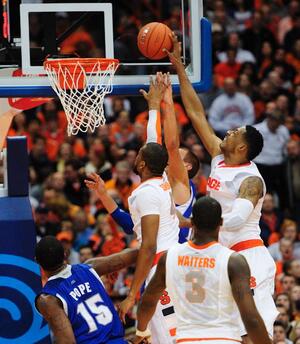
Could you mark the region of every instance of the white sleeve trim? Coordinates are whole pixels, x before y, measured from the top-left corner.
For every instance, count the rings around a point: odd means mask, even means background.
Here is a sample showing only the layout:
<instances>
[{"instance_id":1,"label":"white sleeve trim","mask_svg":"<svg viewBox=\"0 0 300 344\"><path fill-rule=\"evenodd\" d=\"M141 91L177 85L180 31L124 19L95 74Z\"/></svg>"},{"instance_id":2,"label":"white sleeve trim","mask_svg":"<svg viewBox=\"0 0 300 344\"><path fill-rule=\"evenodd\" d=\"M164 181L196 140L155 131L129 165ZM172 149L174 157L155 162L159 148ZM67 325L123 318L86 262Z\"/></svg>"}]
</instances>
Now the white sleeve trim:
<instances>
[{"instance_id":1,"label":"white sleeve trim","mask_svg":"<svg viewBox=\"0 0 300 344\"><path fill-rule=\"evenodd\" d=\"M65 300L61 295L57 293L55 296L62 302L64 311L68 317L68 308L67 304Z\"/></svg>"},{"instance_id":2,"label":"white sleeve trim","mask_svg":"<svg viewBox=\"0 0 300 344\"><path fill-rule=\"evenodd\" d=\"M228 231L233 231L240 228L241 227L245 224L252 212L254 208L253 203L250 201L246 199L241 198L237 198L234 202L231 212L223 215L223 228L227 230Z\"/></svg>"}]
</instances>

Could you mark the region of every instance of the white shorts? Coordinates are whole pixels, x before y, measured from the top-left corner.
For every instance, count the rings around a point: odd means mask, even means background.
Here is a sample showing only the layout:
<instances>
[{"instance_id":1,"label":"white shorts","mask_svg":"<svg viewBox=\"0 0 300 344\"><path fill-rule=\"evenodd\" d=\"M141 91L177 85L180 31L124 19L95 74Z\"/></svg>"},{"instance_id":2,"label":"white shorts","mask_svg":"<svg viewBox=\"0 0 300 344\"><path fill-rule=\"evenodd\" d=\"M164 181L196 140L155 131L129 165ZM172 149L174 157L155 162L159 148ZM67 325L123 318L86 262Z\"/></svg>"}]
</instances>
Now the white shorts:
<instances>
[{"instance_id":1,"label":"white shorts","mask_svg":"<svg viewBox=\"0 0 300 344\"><path fill-rule=\"evenodd\" d=\"M156 310L149 324L149 328L151 332L152 344L176 344L176 328L177 324L173 304L170 299L166 290L163 294L157 305ZM146 287L150 281L156 270L156 266L153 266L146 280Z\"/></svg>"},{"instance_id":2,"label":"white shorts","mask_svg":"<svg viewBox=\"0 0 300 344\"><path fill-rule=\"evenodd\" d=\"M271 339L273 336L273 324L279 312L278 312L273 299L274 289L274 284L276 269L276 265L268 250L264 245L237 252L245 257L250 267L252 282L256 284L254 288L254 298L256 306L264 322ZM247 332L241 318L240 319L240 332L241 336L247 335Z\"/></svg>"}]
</instances>

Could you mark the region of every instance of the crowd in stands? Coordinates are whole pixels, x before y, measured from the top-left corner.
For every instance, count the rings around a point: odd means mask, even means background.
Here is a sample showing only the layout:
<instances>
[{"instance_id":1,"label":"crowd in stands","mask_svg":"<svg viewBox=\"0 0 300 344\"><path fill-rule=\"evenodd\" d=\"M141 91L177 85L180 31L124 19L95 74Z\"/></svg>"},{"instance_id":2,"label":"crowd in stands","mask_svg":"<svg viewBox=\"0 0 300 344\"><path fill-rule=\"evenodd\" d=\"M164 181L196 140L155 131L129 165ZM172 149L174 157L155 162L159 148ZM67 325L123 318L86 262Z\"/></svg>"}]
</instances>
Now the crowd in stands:
<instances>
[{"instance_id":1,"label":"crowd in stands","mask_svg":"<svg viewBox=\"0 0 300 344\"><path fill-rule=\"evenodd\" d=\"M205 107L210 124L221 138L228 129L250 124L256 126L264 137L264 149L255 161L264 177L268 191L263 206L261 221L262 237L277 265L275 302L280 313L274 327L274 344L300 343L300 118L300 2L296 0L204 0L205 12L212 24L213 60L213 86L207 93L199 95ZM107 124L94 132L73 137L66 136L66 121L59 102L54 100L38 108L16 116L9 135L26 135L28 139L30 166L30 194L35 216L37 236L56 235L70 252L69 260L73 265L94 256L107 255L136 245L134 238L125 234L110 217L94 194L88 192L83 181L88 173L97 172L102 177L110 194L123 209L128 210L127 198L139 183L139 178L133 173L132 168L138 150L145 141L145 127L147 120L146 102L140 97L108 97L105 101ZM194 132L178 96L175 100L176 112L181 139L181 144L191 149L201 161L201 169L194 179L199 197L205 194L206 181L210 171L210 161L198 137ZM133 270L122 271L116 276L108 276L106 284L111 296L117 300L126 295ZM162 1L161 5L165 12L169 11L168 25L174 30L180 30L177 8L172 7L172 1ZM120 30L125 31L135 25L137 32L141 23L133 18L120 18ZM144 6L149 18L156 7L135 2L135 7ZM157 1L142 2L151 4Z\"/></svg>"}]
</instances>

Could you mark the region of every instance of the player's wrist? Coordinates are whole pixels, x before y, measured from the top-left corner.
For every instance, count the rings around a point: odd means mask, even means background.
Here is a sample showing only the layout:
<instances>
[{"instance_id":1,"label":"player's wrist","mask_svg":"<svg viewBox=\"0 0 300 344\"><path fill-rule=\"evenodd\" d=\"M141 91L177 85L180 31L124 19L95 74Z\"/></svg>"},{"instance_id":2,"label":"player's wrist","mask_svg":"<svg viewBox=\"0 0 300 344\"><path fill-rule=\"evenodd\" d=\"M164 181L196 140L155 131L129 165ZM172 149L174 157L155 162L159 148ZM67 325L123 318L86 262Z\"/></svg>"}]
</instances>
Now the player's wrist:
<instances>
[{"instance_id":1,"label":"player's wrist","mask_svg":"<svg viewBox=\"0 0 300 344\"><path fill-rule=\"evenodd\" d=\"M136 330L136 336L144 338L146 337L150 337L151 336L151 332L150 331L147 327L143 330L142 330L138 328Z\"/></svg>"},{"instance_id":2,"label":"player's wrist","mask_svg":"<svg viewBox=\"0 0 300 344\"><path fill-rule=\"evenodd\" d=\"M149 101L148 104L149 111L154 110L159 111L160 107L161 100L157 101L159 100L154 100L156 101Z\"/></svg>"}]
</instances>

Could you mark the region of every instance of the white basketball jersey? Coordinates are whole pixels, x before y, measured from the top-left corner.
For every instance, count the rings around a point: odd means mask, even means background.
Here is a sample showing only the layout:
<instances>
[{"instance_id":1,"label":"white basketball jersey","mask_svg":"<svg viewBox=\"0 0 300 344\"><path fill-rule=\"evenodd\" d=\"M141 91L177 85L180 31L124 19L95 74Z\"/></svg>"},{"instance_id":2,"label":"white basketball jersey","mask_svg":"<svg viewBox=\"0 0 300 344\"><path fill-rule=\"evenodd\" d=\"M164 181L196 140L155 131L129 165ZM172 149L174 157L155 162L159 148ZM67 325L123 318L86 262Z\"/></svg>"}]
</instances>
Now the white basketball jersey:
<instances>
[{"instance_id":1,"label":"white basketball jersey","mask_svg":"<svg viewBox=\"0 0 300 344\"><path fill-rule=\"evenodd\" d=\"M237 321L238 309L233 298L231 287L228 274L228 261L233 251L223 246L216 242L212 242L202 246L196 246L190 241L183 244L179 244L169 250L167 254L166 265L166 283L167 289L173 301L175 312L177 319L177 341L187 339L220 338L224 339L241 340L239 332L239 325Z\"/></svg>"},{"instance_id":2,"label":"white basketball jersey","mask_svg":"<svg viewBox=\"0 0 300 344\"><path fill-rule=\"evenodd\" d=\"M130 213L134 224L134 230L137 235L137 240L141 242L142 239L141 234L141 218L146 215L151 215L156 214L160 216L159 228L157 238L157 253L167 250L178 242L179 226L179 222L176 213L175 205L173 200L170 186L168 182L164 181L162 177L157 178L152 178L140 184L139 187L134 190L128 200Z\"/></svg>"},{"instance_id":3,"label":"white basketball jersey","mask_svg":"<svg viewBox=\"0 0 300 344\"><path fill-rule=\"evenodd\" d=\"M264 189L264 193L262 198L260 198L256 206L252 212L244 226L239 229L232 231L228 231L221 227L219 234L219 242L223 245L229 248L240 242L253 239L260 239L260 231L259 222L261 215L261 210L264 198L266 192L266 188L262 177L255 163L251 162L245 164L234 166L228 166L224 164L224 155L218 155L212 160L211 167L211 173L208 180L207 189L209 195L218 201L221 205L223 215L231 212L234 201L238 198L239 190L242 182L247 178L251 176L257 176L263 181Z\"/></svg>"}]
</instances>

